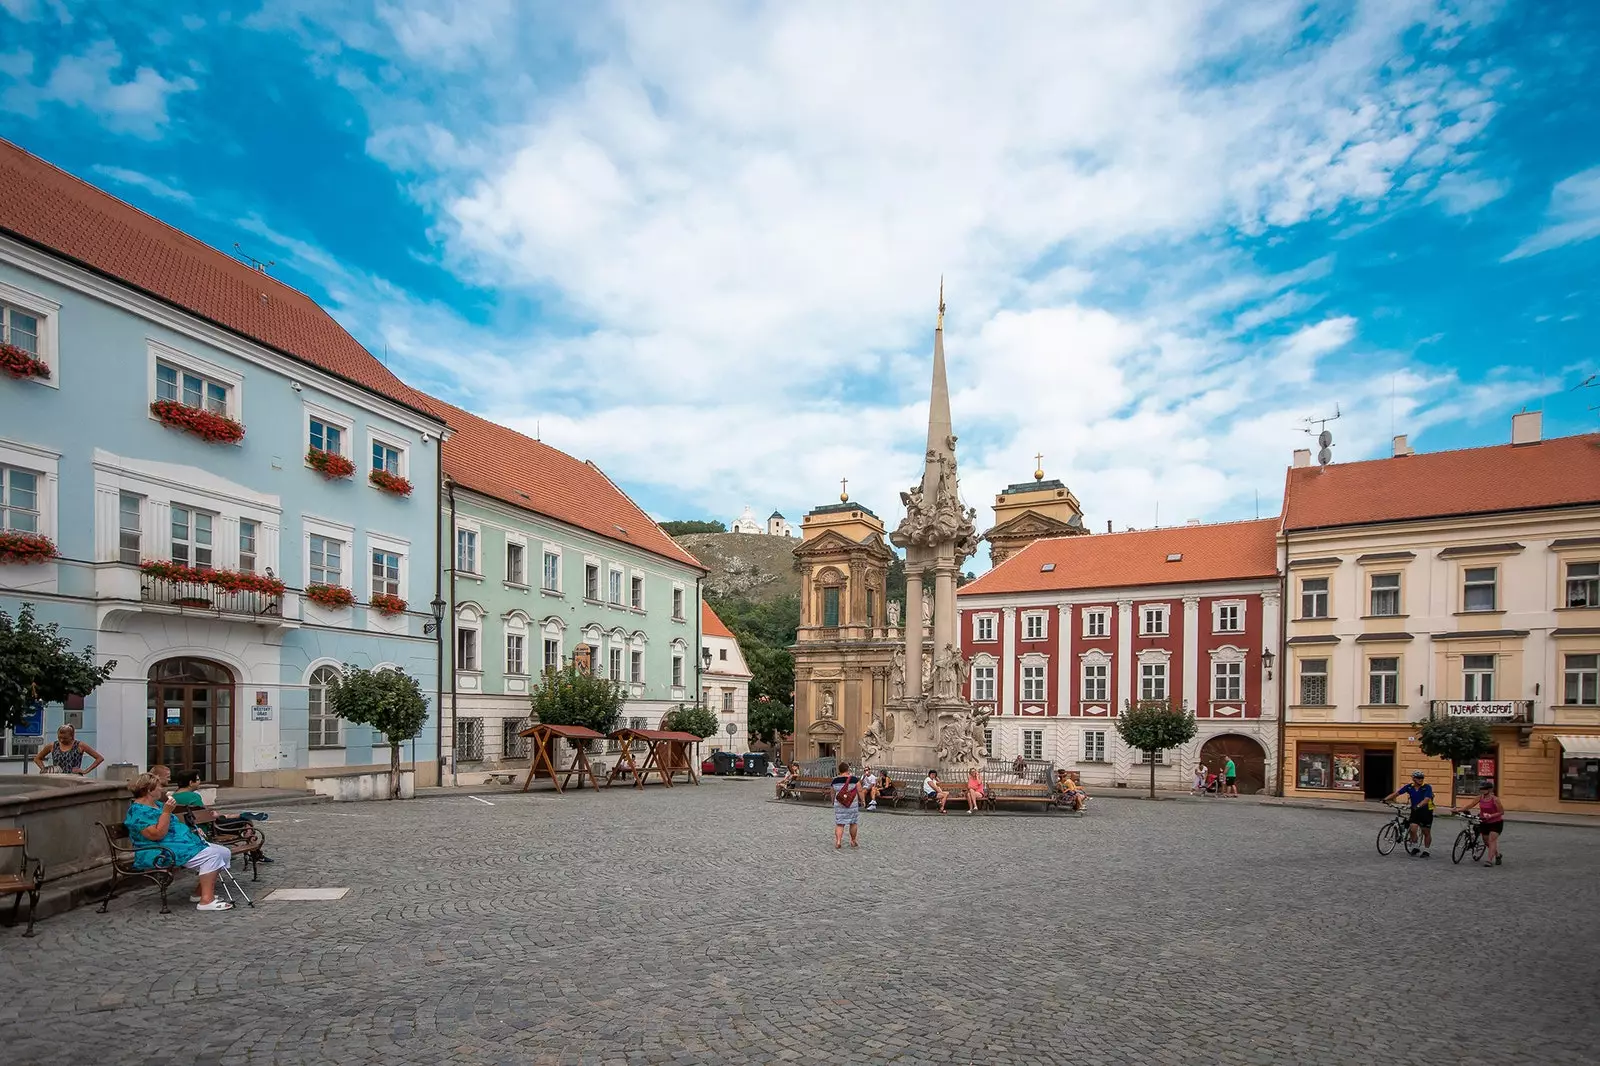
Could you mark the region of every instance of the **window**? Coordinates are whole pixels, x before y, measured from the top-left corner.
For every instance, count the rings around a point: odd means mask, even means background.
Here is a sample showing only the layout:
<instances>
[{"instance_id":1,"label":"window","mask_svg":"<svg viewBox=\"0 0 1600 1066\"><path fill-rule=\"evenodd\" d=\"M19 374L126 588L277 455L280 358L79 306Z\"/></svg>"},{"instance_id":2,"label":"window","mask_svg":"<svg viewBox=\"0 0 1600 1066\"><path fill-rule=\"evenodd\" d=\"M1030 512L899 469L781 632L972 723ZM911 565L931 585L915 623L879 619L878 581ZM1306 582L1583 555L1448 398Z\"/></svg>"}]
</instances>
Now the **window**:
<instances>
[{"instance_id":1,"label":"window","mask_svg":"<svg viewBox=\"0 0 1600 1066\"><path fill-rule=\"evenodd\" d=\"M1082 701L1087 702L1107 702L1109 698L1109 664L1105 662L1085 662L1082 667Z\"/></svg>"},{"instance_id":2,"label":"window","mask_svg":"<svg viewBox=\"0 0 1600 1066\"><path fill-rule=\"evenodd\" d=\"M1030 612L1023 616L1024 629L1023 640L1028 641L1041 641L1046 639L1046 614L1042 612Z\"/></svg>"},{"instance_id":3,"label":"window","mask_svg":"<svg viewBox=\"0 0 1600 1066\"><path fill-rule=\"evenodd\" d=\"M1242 685L1243 665L1242 661L1216 661L1212 663L1213 673L1213 700L1235 702L1242 700Z\"/></svg>"},{"instance_id":4,"label":"window","mask_svg":"<svg viewBox=\"0 0 1600 1066\"><path fill-rule=\"evenodd\" d=\"M213 564L213 515L174 505L171 509L172 523L172 561L200 568L211 568Z\"/></svg>"},{"instance_id":5,"label":"window","mask_svg":"<svg viewBox=\"0 0 1600 1066\"><path fill-rule=\"evenodd\" d=\"M1600 562L1568 563L1567 570L1565 603L1567 607L1600 607Z\"/></svg>"},{"instance_id":6,"label":"window","mask_svg":"<svg viewBox=\"0 0 1600 1066\"><path fill-rule=\"evenodd\" d=\"M372 469L385 471L396 476L401 476L401 450L381 441L373 440L372 445Z\"/></svg>"},{"instance_id":7,"label":"window","mask_svg":"<svg viewBox=\"0 0 1600 1066\"><path fill-rule=\"evenodd\" d=\"M1296 748L1296 784L1298 788L1324 790L1361 791L1363 787L1361 774L1362 750L1319 744L1301 743Z\"/></svg>"},{"instance_id":8,"label":"window","mask_svg":"<svg viewBox=\"0 0 1600 1066\"><path fill-rule=\"evenodd\" d=\"M1083 733L1083 748L1082 759L1086 762L1106 762L1106 732L1102 730L1090 730Z\"/></svg>"},{"instance_id":9,"label":"window","mask_svg":"<svg viewBox=\"0 0 1600 1066\"><path fill-rule=\"evenodd\" d=\"M1594 654L1565 655L1563 702L1567 705L1580 705L1591 706L1600 705L1600 655Z\"/></svg>"},{"instance_id":10,"label":"window","mask_svg":"<svg viewBox=\"0 0 1600 1066\"><path fill-rule=\"evenodd\" d=\"M12 345L25 351L36 358L41 354L39 345L40 321L38 317L15 307L0 303L0 343Z\"/></svg>"},{"instance_id":11,"label":"window","mask_svg":"<svg viewBox=\"0 0 1600 1066\"><path fill-rule=\"evenodd\" d=\"M1043 702L1046 698L1045 675L1045 667L1041 665L1025 665L1022 669L1022 699L1027 702Z\"/></svg>"},{"instance_id":12,"label":"window","mask_svg":"<svg viewBox=\"0 0 1600 1066\"><path fill-rule=\"evenodd\" d=\"M547 670L559 669L561 662L561 643L558 638L546 637L543 642L543 667Z\"/></svg>"},{"instance_id":13,"label":"window","mask_svg":"<svg viewBox=\"0 0 1600 1066\"><path fill-rule=\"evenodd\" d=\"M644 600L645 582L643 577L633 576L630 580L630 607L635 610L644 610Z\"/></svg>"},{"instance_id":14,"label":"window","mask_svg":"<svg viewBox=\"0 0 1600 1066\"><path fill-rule=\"evenodd\" d=\"M255 520L241 519L238 524L239 536L239 570L247 572L253 572L257 569L258 555L259 524Z\"/></svg>"},{"instance_id":15,"label":"window","mask_svg":"<svg viewBox=\"0 0 1600 1066\"><path fill-rule=\"evenodd\" d=\"M681 688L684 684L684 656L680 653L675 653L672 657L672 662L671 685L675 688Z\"/></svg>"},{"instance_id":16,"label":"window","mask_svg":"<svg viewBox=\"0 0 1600 1066\"><path fill-rule=\"evenodd\" d=\"M877 616L877 590L869 587L866 591L866 623L869 628L875 627Z\"/></svg>"},{"instance_id":17,"label":"window","mask_svg":"<svg viewBox=\"0 0 1600 1066\"><path fill-rule=\"evenodd\" d=\"M600 597L600 573L598 564L589 563L585 565L584 576L584 599L592 601L598 601Z\"/></svg>"},{"instance_id":18,"label":"window","mask_svg":"<svg viewBox=\"0 0 1600 1066\"><path fill-rule=\"evenodd\" d=\"M996 697L996 666L974 666L972 673L973 678L972 699L976 701L994 701Z\"/></svg>"},{"instance_id":19,"label":"window","mask_svg":"<svg viewBox=\"0 0 1600 1066\"><path fill-rule=\"evenodd\" d=\"M0 467L0 529L17 532L36 533L40 530L39 474L30 471L26 471L11 467Z\"/></svg>"},{"instance_id":20,"label":"window","mask_svg":"<svg viewBox=\"0 0 1600 1066\"><path fill-rule=\"evenodd\" d=\"M453 751L456 762L480 762L483 758L483 718L459 718L454 722L453 739Z\"/></svg>"},{"instance_id":21,"label":"window","mask_svg":"<svg viewBox=\"0 0 1600 1066\"><path fill-rule=\"evenodd\" d=\"M1496 607L1496 568L1470 568L1465 570L1464 581L1463 610L1468 612L1481 611L1494 611Z\"/></svg>"},{"instance_id":22,"label":"window","mask_svg":"<svg viewBox=\"0 0 1600 1066\"><path fill-rule=\"evenodd\" d=\"M506 639L505 673L509 674L520 675L525 674L525 634L507 632Z\"/></svg>"},{"instance_id":23,"label":"window","mask_svg":"<svg viewBox=\"0 0 1600 1066\"><path fill-rule=\"evenodd\" d=\"M509 760L522 760L531 758L529 747L530 737L520 736L522 730L528 727L527 718L517 719L501 719L502 739L502 758Z\"/></svg>"},{"instance_id":24,"label":"window","mask_svg":"<svg viewBox=\"0 0 1600 1066\"><path fill-rule=\"evenodd\" d=\"M630 655L630 667L629 678L632 683L639 684L644 682L644 653L639 650L633 650Z\"/></svg>"},{"instance_id":25,"label":"window","mask_svg":"<svg viewBox=\"0 0 1600 1066\"><path fill-rule=\"evenodd\" d=\"M507 541L505 551L505 582L517 585L526 585L525 565L526 551L525 545L515 542Z\"/></svg>"},{"instance_id":26,"label":"window","mask_svg":"<svg viewBox=\"0 0 1600 1066\"><path fill-rule=\"evenodd\" d=\"M992 757L994 753L993 742L993 730L986 728L983 731L983 754L987 757Z\"/></svg>"},{"instance_id":27,"label":"window","mask_svg":"<svg viewBox=\"0 0 1600 1066\"><path fill-rule=\"evenodd\" d=\"M122 492L119 496L119 561L129 564L139 564L142 556L142 497L132 493Z\"/></svg>"},{"instance_id":28,"label":"window","mask_svg":"<svg viewBox=\"0 0 1600 1066\"><path fill-rule=\"evenodd\" d=\"M724 713L733 713L735 709L734 702L734 691L730 689L723 689L721 695L721 708Z\"/></svg>"},{"instance_id":29,"label":"window","mask_svg":"<svg viewBox=\"0 0 1600 1066\"><path fill-rule=\"evenodd\" d=\"M330 709L328 698L328 686L338 677L338 670L331 666L322 666L313 671L308 682L308 746L312 748L341 747L340 725L341 721Z\"/></svg>"},{"instance_id":30,"label":"window","mask_svg":"<svg viewBox=\"0 0 1600 1066\"><path fill-rule=\"evenodd\" d=\"M477 671L479 667L478 644L478 633L476 629L461 627L457 628L457 646L456 669L466 671Z\"/></svg>"},{"instance_id":31,"label":"window","mask_svg":"<svg viewBox=\"0 0 1600 1066\"><path fill-rule=\"evenodd\" d=\"M1301 582L1301 617L1306 619L1327 618L1329 610L1329 580L1326 576L1315 578L1304 578Z\"/></svg>"},{"instance_id":32,"label":"window","mask_svg":"<svg viewBox=\"0 0 1600 1066\"><path fill-rule=\"evenodd\" d=\"M372 595L384 594L397 597L401 597L400 564L400 557L397 553L375 548L372 552Z\"/></svg>"},{"instance_id":33,"label":"window","mask_svg":"<svg viewBox=\"0 0 1600 1066\"><path fill-rule=\"evenodd\" d=\"M623 675L623 650L618 648L612 648L609 652L609 676L616 680L621 680Z\"/></svg>"},{"instance_id":34,"label":"window","mask_svg":"<svg viewBox=\"0 0 1600 1066\"><path fill-rule=\"evenodd\" d=\"M1560 796L1562 800L1595 802L1600 800L1600 761L1592 757L1584 758L1563 757L1561 764Z\"/></svg>"},{"instance_id":35,"label":"window","mask_svg":"<svg viewBox=\"0 0 1600 1066\"><path fill-rule=\"evenodd\" d=\"M1399 685L1398 657L1375 657L1369 660L1368 668L1369 678L1369 704L1378 705L1393 705L1399 703Z\"/></svg>"},{"instance_id":36,"label":"window","mask_svg":"<svg viewBox=\"0 0 1600 1066\"><path fill-rule=\"evenodd\" d=\"M835 627L839 625L840 590L836 587L823 588L823 613L822 626L827 627Z\"/></svg>"},{"instance_id":37,"label":"window","mask_svg":"<svg viewBox=\"0 0 1600 1066\"><path fill-rule=\"evenodd\" d=\"M995 641L996 621L994 615L977 615L974 620L974 640L981 642L991 642Z\"/></svg>"},{"instance_id":38,"label":"window","mask_svg":"<svg viewBox=\"0 0 1600 1066\"><path fill-rule=\"evenodd\" d=\"M1369 615L1376 617L1392 617L1400 615L1400 574L1373 574L1370 579L1370 594Z\"/></svg>"},{"instance_id":39,"label":"window","mask_svg":"<svg viewBox=\"0 0 1600 1066\"><path fill-rule=\"evenodd\" d=\"M342 542L323 536L314 534L309 537L309 566L307 578L309 584L322 584L338 586L342 584Z\"/></svg>"},{"instance_id":40,"label":"window","mask_svg":"<svg viewBox=\"0 0 1600 1066\"><path fill-rule=\"evenodd\" d=\"M1167 621L1168 609L1166 605L1152 605L1141 608L1141 635L1150 636L1166 635L1167 631Z\"/></svg>"},{"instance_id":41,"label":"window","mask_svg":"<svg viewBox=\"0 0 1600 1066\"><path fill-rule=\"evenodd\" d=\"M1102 608L1087 610L1084 615L1084 636L1089 637L1106 637L1109 632L1109 610Z\"/></svg>"},{"instance_id":42,"label":"window","mask_svg":"<svg viewBox=\"0 0 1600 1066\"><path fill-rule=\"evenodd\" d=\"M309 420L309 449L335 454L343 455L343 427L331 423L313 416Z\"/></svg>"},{"instance_id":43,"label":"window","mask_svg":"<svg viewBox=\"0 0 1600 1066\"><path fill-rule=\"evenodd\" d=\"M459 527L456 532L456 570L472 574L478 574L478 531Z\"/></svg>"},{"instance_id":44,"label":"window","mask_svg":"<svg viewBox=\"0 0 1600 1066\"><path fill-rule=\"evenodd\" d=\"M622 583L623 575L621 570L612 569L608 573L608 602L619 606L623 604L623 587Z\"/></svg>"},{"instance_id":45,"label":"window","mask_svg":"<svg viewBox=\"0 0 1600 1066\"><path fill-rule=\"evenodd\" d=\"M1463 655L1463 697L1465 701L1490 701L1494 699L1494 689L1495 655Z\"/></svg>"},{"instance_id":46,"label":"window","mask_svg":"<svg viewBox=\"0 0 1600 1066\"><path fill-rule=\"evenodd\" d=\"M543 565L542 588L547 591L560 592L560 565L561 557L557 552L545 551L543 555Z\"/></svg>"},{"instance_id":47,"label":"window","mask_svg":"<svg viewBox=\"0 0 1600 1066\"><path fill-rule=\"evenodd\" d=\"M719 648L719 661L727 661L728 657L728 652L726 648Z\"/></svg>"},{"instance_id":48,"label":"window","mask_svg":"<svg viewBox=\"0 0 1600 1066\"><path fill-rule=\"evenodd\" d=\"M1166 700L1168 696L1168 664L1161 662L1140 663L1140 700Z\"/></svg>"},{"instance_id":49,"label":"window","mask_svg":"<svg viewBox=\"0 0 1600 1066\"><path fill-rule=\"evenodd\" d=\"M1043 758L1043 729L1023 729L1022 734L1022 753L1024 758L1036 760Z\"/></svg>"},{"instance_id":50,"label":"window","mask_svg":"<svg viewBox=\"0 0 1600 1066\"><path fill-rule=\"evenodd\" d=\"M1307 706L1328 706L1327 659L1306 659L1300 661L1300 693L1299 704Z\"/></svg>"},{"instance_id":51,"label":"window","mask_svg":"<svg viewBox=\"0 0 1600 1066\"><path fill-rule=\"evenodd\" d=\"M184 405L224 416L228 415L229 385L174 366L159 360L156 365L156 385L157 399L178 402Z\"/></svg>"},{"instance_id":52,"label":"window","mask_svg":"<svg viewBox=\"0 0 1600 1066\"><path fill-rule=\"evenodd\" d=\"M1214 622L1214 631L1220 633L1237 633L1243 630L1243 614L1242 605L1235 603L1228 603L1215 605Z\"/></svg>"},{"instance_id":53,"label":"window","mask_svg":"<svg viewBox=\"0 0 1600 1066\"><path fill-rule=\"evenodd\" d=\"M674 588L672 599L672 616L674 620L683 621L685 617L684 612L684 590L680 588Z\"/></svg>"}]
</instances>

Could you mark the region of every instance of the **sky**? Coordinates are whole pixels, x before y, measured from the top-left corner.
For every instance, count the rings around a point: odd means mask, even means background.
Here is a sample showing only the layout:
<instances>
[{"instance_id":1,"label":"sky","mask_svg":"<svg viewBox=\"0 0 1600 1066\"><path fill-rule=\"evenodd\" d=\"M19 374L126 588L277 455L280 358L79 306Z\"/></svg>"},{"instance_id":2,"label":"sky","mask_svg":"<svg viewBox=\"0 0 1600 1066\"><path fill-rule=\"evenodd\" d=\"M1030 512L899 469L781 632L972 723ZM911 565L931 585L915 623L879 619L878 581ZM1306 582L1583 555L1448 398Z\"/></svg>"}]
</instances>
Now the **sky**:
<instances>
[{"instance_id":1,"label":"sky","mask_svg":"<svg viewBox=\"0 0 1600 1066\"><path fill-rule=\"evenodd\" d=\"M565 3L506 0L270 0L259 2L0 0L0 135L217 247L272 262L271 274L316 296L362 342L411 383L600 465L658 518L733 518L744 505L797 517L848 492L894 525L899 491L919 478L938 284L946 285L946 351L965 497L986 526L994 493L1042 468L1075 491L1094 530L1275 514L1292 450L1310 445L1306 420L1333 417L1334 462L1386 456L1399 432L1419 451L1506 443L1515 410L1542 409L1546 436L1600 430L1600 387L1576 387L1600 370L1600 4L1411 1L1151 0L1023 2Z\"/></svg>"}]
</instances>

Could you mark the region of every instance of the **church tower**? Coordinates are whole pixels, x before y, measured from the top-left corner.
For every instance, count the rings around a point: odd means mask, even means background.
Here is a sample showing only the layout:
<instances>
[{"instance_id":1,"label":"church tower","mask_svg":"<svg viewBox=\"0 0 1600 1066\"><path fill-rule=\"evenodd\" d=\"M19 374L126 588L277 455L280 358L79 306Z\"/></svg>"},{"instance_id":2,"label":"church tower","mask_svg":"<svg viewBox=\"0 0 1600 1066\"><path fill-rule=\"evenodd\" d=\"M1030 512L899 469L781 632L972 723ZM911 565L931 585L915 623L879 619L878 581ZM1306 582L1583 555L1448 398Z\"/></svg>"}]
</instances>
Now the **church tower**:
<instances>
[{"instance_id":1,"label":"church tower","mask_svg":"<svg viewBox=\"0 0 1600 1066\"><path fill-rule=\"evenodd\" d=\"M1013 484L996 496L994 505L995 525L982 536L989 542L992 565L998 565L1034 541L1045 538L1085 534L1090 531L1084 526L1080 502L1060 479L1046 479L1042 467L1042 456L1037 456L1033 481Z\"/></svg>"}]
</instances>

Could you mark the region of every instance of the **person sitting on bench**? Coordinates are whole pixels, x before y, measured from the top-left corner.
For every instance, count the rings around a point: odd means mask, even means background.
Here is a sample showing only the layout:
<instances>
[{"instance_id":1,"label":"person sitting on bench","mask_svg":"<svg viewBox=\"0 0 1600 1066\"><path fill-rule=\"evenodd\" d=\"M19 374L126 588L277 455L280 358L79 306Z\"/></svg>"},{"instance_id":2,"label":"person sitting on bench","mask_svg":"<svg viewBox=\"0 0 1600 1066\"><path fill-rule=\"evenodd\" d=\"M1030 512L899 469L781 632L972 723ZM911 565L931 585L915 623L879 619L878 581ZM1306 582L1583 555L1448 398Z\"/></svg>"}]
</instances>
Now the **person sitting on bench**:
<instances>
[{"instance_id":1,"label":"person sitting on bench","mask_svg":"<svg viewBox=\"0 0 1600 1066\"><path fill-rule=\"evenodd\" d=\"M197 770L180 771L173 780L174 786L172 793L180 811L189 814L203 810L205 806L204 798L197 789L203 775ZM263 813L244 811L231 815L224 814L219 811L211 824L215 830L224 834L240 834L249 828L252 822L265 820L267 816ZM274 860L257 850L253 862L272 864ZM186 819L192 827L194 820Z\"/></svg>"},{"instance_id":2,"label":"person sitting on bench","mask_svg":"<svg viewBox=\"0 0 1600 1066\"><path fill-rule=\"evenodd\" d=\"M780 799L785 798L788 792L800 775L798 764L792 761L788 766L787 772L776 785L776 796Z\"/></svg>"},{"instance_id":3,"label":"person sitting on bench","mask_svg":"<svg viewBox=\"0 0 1600 1066\"><path fill-rule=\"evenodd\" d=\"M930 768L923 783L923 797L930 802L937 801L941 813L946 813L946 805L949 794L943 787L936 770Z\"/></svg>"},{"instance_id":4,"label":"person sitting on bench","mask_svg":"<svg viewBox=\"0 0 1600 1066\"><path fill-rule=\"evenodd\" d=\"M1076 811L1081 810L1087 797L1086 793L1067 770L1058 770L1056 786L1058 791L1070 805L1072 810Z\"/></svg>"},{"instance_id":5,"label":"person sitting on bench","mask_svg":"<svg viewBox=\"0 0 1600 1066\"><path fill-rule=\"evenodd\" d=\"M175 796L160 800L158 780L148 772L134 778L128 786L133 797L125 822L135 851L135 867L146 869L156 866L159 852L155 847L140 846L146 842L157 844L169 851L176 861L198 873L198 892L190 898L200 911L224 911L232 908L232 903L216 899L215 890L218 873L231 864L231 852L226 846L206 843L193 829L173 816L178 805Z\"/></svg>"}]
</instances>

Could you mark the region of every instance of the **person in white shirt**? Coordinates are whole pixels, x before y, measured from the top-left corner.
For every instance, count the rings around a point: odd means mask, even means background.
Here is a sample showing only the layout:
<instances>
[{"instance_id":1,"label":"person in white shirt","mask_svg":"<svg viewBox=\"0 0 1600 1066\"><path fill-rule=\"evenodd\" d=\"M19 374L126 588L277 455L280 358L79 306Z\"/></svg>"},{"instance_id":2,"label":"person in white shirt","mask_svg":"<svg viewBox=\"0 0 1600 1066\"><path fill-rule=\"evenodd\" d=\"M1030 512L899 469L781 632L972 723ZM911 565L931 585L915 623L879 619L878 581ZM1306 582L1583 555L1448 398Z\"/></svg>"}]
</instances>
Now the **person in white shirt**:
<instances>
[{"instance_id":1,"label":"person in white shirt","mask_svg":"<svg viewBox=\"0 0 1600 1066\"><path fill-rule=\"evenodd\" d=\"M864 766L861 784L862 792L867 799L866 810L872 811L876 810L876 804L879 778L875 770L868 766Z\"/></svg>"},{"instance_id":2,"label":"person in white shirt","mask_svg":"<svg viewBox=\"0 0 1600 1066\"><path fill-rule=\"evenodd\" d=\"M937 771L930 769L923 783L923 789L924 797L930 799L936 799L941 813L946 813L946 805L948 797L948 793L943 787L939 779Z\"/></svg>"}]
</instances>

